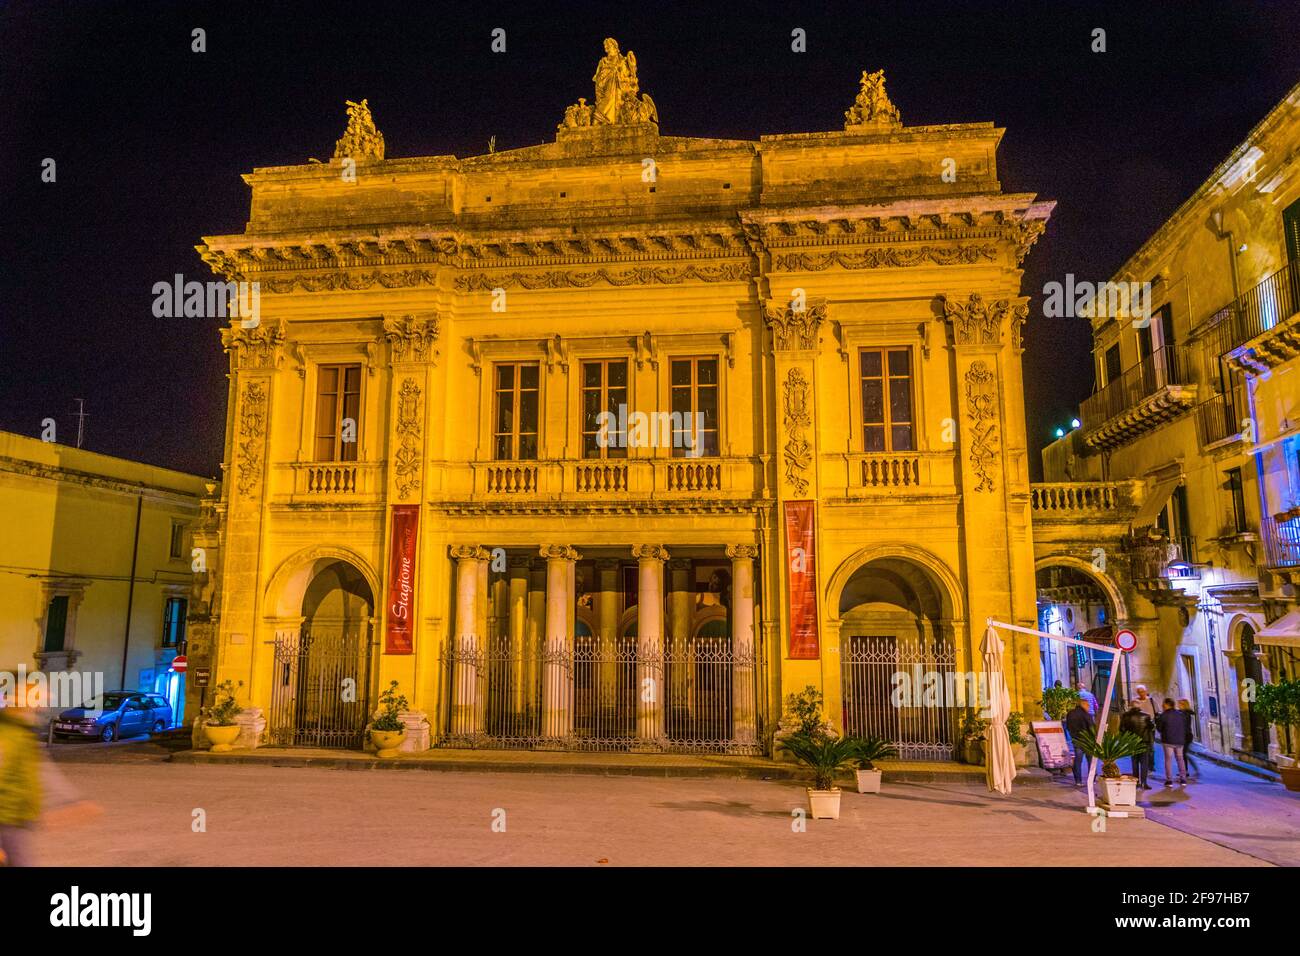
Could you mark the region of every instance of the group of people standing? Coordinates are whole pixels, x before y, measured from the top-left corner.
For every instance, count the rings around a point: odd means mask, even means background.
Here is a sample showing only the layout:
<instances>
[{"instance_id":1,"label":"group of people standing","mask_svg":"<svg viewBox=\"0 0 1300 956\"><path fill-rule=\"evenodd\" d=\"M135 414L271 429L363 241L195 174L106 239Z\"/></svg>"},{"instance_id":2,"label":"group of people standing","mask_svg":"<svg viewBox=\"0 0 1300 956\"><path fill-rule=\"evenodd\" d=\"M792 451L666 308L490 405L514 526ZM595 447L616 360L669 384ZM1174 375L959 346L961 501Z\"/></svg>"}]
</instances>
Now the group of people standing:
<instances>
[{"instance_id":1,"label":"group of people standing","mask_svg":"<svg viewBox=\"0 0 1300 956\"><path fill-rule=\"evenodd\" d=\"M1186 786L1189 770L1194 777L1199 774L1190 751L1190 745L1195 739L1195 716L1189 700L1165 698L1158 709L1144 684L1135 687L1136 696L1127 705L1120 718L1118 730L1135 734L1146 744L1146 750L1130 758L1130 772L1138 781L1139 789L1150 790L1149 777L1153 771L1158 742L1164 758L1164 785L1167 789L1175 785L1174 769L1177 769L1176 785ZM1097 697L1080 684L1075 684L1080 697L1065 718L1066 731L1072 739L1081 734L1097 734L1094 716L1099 710ZM1077 746L1073 748L1073 774L1076 786L1083 786L1087 758Z\"/></svg>"}]
</instances>

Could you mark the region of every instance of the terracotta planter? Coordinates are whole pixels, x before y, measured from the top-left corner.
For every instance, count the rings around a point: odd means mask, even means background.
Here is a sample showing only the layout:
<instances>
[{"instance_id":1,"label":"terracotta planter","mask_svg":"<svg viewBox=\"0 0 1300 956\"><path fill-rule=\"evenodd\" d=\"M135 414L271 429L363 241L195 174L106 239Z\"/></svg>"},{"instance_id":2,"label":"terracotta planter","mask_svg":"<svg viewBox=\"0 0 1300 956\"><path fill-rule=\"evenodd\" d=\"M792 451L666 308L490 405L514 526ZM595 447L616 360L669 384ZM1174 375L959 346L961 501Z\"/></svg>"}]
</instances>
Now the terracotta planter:
<instances>
[{"instance_id":1,"label":"terracotta planter","mask_svg":"<svg viewBox=\"0 0 1300 956\"><path fill-rule=\"evenodd\" d=\"M1293 764L1290 766L1283 766L1278 768L1284 785L1287 790L1294 792L1300 792L1300 764Z\"/></svg>"},{"instance_id":2,"label":"terracotta planter","mask_svg":"<svg viewBox=\"0 0 1300 956\"><path fill-rule=\"evenodd\" d=\"M840 814L841 789L836 788L826 791L815 790L808 787L807 792L811 818L816 819L838 819Z\"/></svg>"},{"instance_id":3,"label":"terracotta planter","mask_svg":"<svg viewBox=\"0 0 1300 956\"><path fill-rule=\"evenodd\" d=\"M238 725L216 726L208 724L204 726L204 733L211 746L209 750L213 753L227 753L232 751L232 745L238 737L241 729Z\"/></svg>"},{"instance_id":4,"label":"terracotta planter","mask_svg":"<svg viewBox=\"0 0 1300 956\"><path fill-rule=\"evenodd\" d=\"M974 739L976 740L963 740L962 751L963 762L977 766L983 765L985 761L985 757L984 744L982 740Z\"/></svg>"},{"instance_id":5,"label":"terracotta planter","mask_svg":"<svg viewBox=\"0 0 1300 956\"><path fill-rule=\"evenodd\" d=\"M881 792L882 771L875 769L870 770L858 769L856 773L858 793L877 793Z\"/></svg>"},{"instance_id":6,"label":"terracotta planter","mask_svg":"<svg viewBox=\"0 0 1300 956\"><path fill-rule=\"evenodd\" d=\"M405 730L397 731L372 730L370 732L371 738L377 749L377 756L381 758L389 758L396 757L400 746L405 735Z\"/></svg>"},{"instance_id":7,"label":"terracotta planter","mask_svg":"<svg viewBox=\"0 0 1300 956\"><path fill-rule=\"evenodd\" d=\"M1136 806L1137 788L1137 779L1130 776L1122 776L1117 778L1102 778L1102 800L1109 807L1116 810Z\"/></svg>"}]
</instances>

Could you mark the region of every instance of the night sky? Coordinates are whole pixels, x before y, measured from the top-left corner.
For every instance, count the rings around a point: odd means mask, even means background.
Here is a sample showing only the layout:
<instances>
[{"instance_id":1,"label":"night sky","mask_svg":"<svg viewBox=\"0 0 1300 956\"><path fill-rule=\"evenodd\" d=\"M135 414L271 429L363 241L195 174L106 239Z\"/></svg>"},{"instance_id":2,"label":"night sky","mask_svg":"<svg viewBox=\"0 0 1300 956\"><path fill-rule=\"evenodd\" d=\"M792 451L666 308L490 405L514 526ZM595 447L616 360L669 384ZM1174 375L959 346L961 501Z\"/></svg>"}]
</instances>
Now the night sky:
<instances>
[{"instance_id":1,"label":"night sky","mask_svg":"<svg viewBox=\"0 0 1300 956\"><path fill-rule=\"evenodd\" d=\"M58 420L60 442L76 442L75 398L86 400L86 448L213 476L222 456L226 364L214 320L154 318L152 285L182 272L188 280L212 278L193 249L201 236L241 232L250 196L239 175L253 168L328 159L345 123L344 100L368 98L391 157L481 153L551 141L565 106L586 95L605 35L636 52L642 88L656 100L663 135L756 139L761 134L840 129L863 69L883 69L905 125L990 121L1007 130L998 159L1003 188L1059 201L1055 214L1027 261L1024 291L1033 295L1025 368L1031 447L1045 442L1093 387L1086 320L1041 318L1042 285L1072 272L1080 279L1107 279L1300 78L1300 20L1295 3L928 3L780 4L768 15L753 3L446 4L438 2L16 3L0 9L0 186L7 228L0 239L0 428L35 436L46 416ZM1107 29L1107 53L1089 51L1094 27ZM507 30L507 54L489 50L494 27ZM790 52L793 28L807 30L808 52ZM190 52L194 27L207 30L207 53ZM57 182L40 182L45 157L57 162Z\"/></svg>"}]
</instances>

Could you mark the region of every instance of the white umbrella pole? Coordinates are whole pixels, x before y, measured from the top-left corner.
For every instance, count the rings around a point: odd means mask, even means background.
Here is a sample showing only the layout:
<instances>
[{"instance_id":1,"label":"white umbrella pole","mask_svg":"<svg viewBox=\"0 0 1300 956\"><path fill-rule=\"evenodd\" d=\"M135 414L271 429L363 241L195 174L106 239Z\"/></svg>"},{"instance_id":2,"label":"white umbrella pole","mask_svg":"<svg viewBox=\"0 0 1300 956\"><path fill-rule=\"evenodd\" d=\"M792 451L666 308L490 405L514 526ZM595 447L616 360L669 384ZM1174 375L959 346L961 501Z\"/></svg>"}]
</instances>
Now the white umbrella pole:
<instances>
[{"instance_id":1,"label":"white umbrella pole","mask_svg":"<svg viewBox=\"0 0 1300 956\"><path fill-rule=\"evenodd\" d=\"M1105 698L1097 723L1096 741L1100 743L1104 735L1114 688L1118 671L1118 659L1112 661ZM1094 758L1089 760L1089 769L1087 785L1090 812L1096 808L1094 789L1094 781L1098 761Z\"/></svg>"}]
</instances>

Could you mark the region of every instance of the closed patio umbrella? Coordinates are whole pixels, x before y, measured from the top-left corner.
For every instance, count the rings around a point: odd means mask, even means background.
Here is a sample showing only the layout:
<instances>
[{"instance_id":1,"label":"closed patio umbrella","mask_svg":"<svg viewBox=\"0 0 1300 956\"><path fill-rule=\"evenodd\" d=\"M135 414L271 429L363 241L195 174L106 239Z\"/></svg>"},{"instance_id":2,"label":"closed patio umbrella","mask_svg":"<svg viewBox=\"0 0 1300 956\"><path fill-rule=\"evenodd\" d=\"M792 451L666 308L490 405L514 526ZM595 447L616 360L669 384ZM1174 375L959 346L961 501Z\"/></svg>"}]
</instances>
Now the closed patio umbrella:
<instances>
[{"instance_id":1,"label":"closed patio umbrella","mask_svg":"<svg viewBox=\"0 0 1300 956\"><path fill-rule=\"evenodd\" d=\"M990 625L981 646L990 699L988 714L990 721L985 740L986 760L986 778L989 789L1005 794L1010 793L1016 772L1012 750L1006 725L1010 710L1010 700L1003 672L1003 659L1004 643Z\"/></svg>"}]
</instances>

